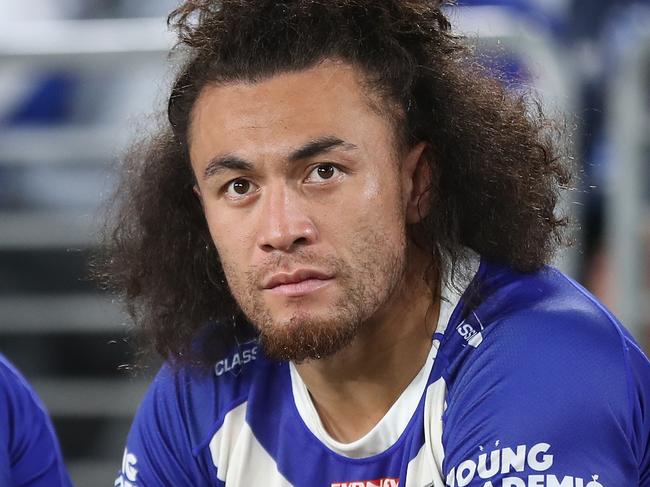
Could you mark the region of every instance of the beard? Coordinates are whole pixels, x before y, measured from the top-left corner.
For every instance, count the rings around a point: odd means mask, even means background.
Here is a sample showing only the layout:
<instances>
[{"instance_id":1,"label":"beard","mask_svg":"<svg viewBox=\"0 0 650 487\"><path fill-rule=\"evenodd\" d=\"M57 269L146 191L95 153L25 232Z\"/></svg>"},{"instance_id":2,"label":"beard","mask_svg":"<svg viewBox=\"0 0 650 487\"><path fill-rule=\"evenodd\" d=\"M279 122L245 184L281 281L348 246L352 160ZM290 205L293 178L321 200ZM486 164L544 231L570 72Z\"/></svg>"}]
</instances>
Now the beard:
<instances>
[{"instance_id":1,"label":"beard","mask_svg":"<svg viewBox=\"0 0 650 487\"><path fill-rule=\"evenodd\" d=\"M234 267L223 262L224 270L231 291L241 309L248 319L259 331L259 339L267 357L273 360L299 362L331 356L349 345L364 328L370 319L387 302L403 282L406 265L406 240L405 233L400 242L389 242L382 231L368 227L359 230L351 247L349 263L336 256L318 256L307 247L288 254L282 254L250 270L244 274L236 272ZM291 305L294 309L289 316L281 319L274 317L272 311L265 302L260 285L263 277L281 269L294 268L302 265L319 268L334 276L338 291L326 313L315 313L300 305Z\"/></svg>"}]
</instances>

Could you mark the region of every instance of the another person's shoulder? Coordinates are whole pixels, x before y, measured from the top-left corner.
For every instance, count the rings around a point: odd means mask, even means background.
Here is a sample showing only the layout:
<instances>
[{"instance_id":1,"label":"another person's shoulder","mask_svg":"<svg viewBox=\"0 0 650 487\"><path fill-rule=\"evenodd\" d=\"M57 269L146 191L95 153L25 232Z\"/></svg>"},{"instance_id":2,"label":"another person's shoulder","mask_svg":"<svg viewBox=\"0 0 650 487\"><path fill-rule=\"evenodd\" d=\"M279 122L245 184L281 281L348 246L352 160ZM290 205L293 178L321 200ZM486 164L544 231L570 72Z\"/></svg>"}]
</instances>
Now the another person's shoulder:
<instances>
[{"instance_id":1,"label":"another person's shoulder","mask_svg":"<svg viewBox=\"0 0 650 487\"><path fill-rule=\"evenodd\" d=\"M23 376L4 356L0 355L0 485L21 485L26 487L55 486L71 486L70 480L64 466L57 439L46 409L31 386Z\"/></svg>"},{"instance_id":2,"label":"another person's shoulder","mask_svg":"<svg viewBox=\"0 0 650 487\"><path fill-rule=\"evenodd\" d=\"M27 390L29 387L22 376L8 360L6 357L0 354L0 394L4 401L5 401L18 390Z\"/></svg>"},{"instance_id":3,"label":"another person's shoulder","mask_svg":"<svg viewBox=\"0 0 650 487\"><path fill-rule=\"evenodd\" d=\"M44 406L31 386L25 378L11 362L4 356L0 354L0 414L0 418L10 421L9 430L17 426L17 422L10 422L13 419L20 419L15 416L24 417L37 416L47 416Z\"/></svg>"},{"instance_id":4,"label":"another person's shoulder","mask_svg":"<svg viewBox=\"0 0 650 487\"><path fill-rule=\"evenodd\" d=\"M33 392L31 387L23 376L15 367L4 355L0 354L0 386L4 396L8 396L19 393L25 392L31 395Z\"/></svg>"}]
</instances>

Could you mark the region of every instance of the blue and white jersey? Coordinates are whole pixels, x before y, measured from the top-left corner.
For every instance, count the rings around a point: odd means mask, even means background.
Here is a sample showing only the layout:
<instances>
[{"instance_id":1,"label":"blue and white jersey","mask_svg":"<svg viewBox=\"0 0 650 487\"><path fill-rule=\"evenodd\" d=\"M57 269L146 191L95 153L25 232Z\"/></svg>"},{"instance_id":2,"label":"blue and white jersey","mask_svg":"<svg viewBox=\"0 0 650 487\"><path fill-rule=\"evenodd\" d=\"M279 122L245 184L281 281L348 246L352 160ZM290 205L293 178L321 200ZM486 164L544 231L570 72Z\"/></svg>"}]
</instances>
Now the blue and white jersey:
<instances>
[{"instance_id":1,"label":"blue and white jersey","mask_svg":"<svg viewBox=\"0 0 650 487\"><path fill-rule=\"evenodd\" d=\"M256 342L246 343L210 371L163 367L150 388L132 426L116 486L168 487L210 486L399 487L605 487L650 486L648 440L650 432L650 363L629 335L592 296L553 267L531 274L523 274L483 260L462 296L447 291L430 354L424 366L381 421L361 439L345 445L327 435L304 384L292 364L267 361Z\"/></svg>"},{"instance_id":2,"label":"blue and white jersey","mask_svg":"<svg viewBox=\"0 0 650 487\"><path fill-rule=\"evenodd\" d=\"M52 426L44 407L32 389L22 376L4 357L0 354L0 487L71 487L71 482L65 469L57 440Z\"/></svg>"}]
</instances>

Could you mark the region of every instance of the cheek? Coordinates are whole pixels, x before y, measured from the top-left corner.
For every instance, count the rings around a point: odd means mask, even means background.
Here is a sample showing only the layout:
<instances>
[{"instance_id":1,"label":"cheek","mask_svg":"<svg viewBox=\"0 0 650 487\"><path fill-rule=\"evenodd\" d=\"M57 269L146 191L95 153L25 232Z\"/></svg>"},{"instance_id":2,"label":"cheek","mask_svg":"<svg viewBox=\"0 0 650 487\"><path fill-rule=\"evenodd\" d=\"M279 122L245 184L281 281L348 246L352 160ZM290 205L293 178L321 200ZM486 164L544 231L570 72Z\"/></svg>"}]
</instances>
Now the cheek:
<instances>
[{"instance_id":1,"label":"cheek","mask_svg":"<svg viewBox=\"0 0 650 487\"><path fill-rule=\"evenodd\" d=\"M405 216L402 202L400 186L392 179L369 178L365 183L355 203L350 207L356 210L349 215L357 219L356 225L366 226L371 225L385 233L388 240L401 235L405 227Z\"/></svg>"},{"instance_id":2,"label":"cheek","mask_svg":"<svg viewBox=\"0 0 650 487\"><path fill-rule=\"evenodd\" d=\"M219 255L221 261L225 267L244 269L243 262L248 251L247 246L252 240L252 237L247 230L246 222L241 219L230 219L222 215L217 215L213 208L206 207L206 218L208 227L212 240Z\"/></svg>"}]
</instances>

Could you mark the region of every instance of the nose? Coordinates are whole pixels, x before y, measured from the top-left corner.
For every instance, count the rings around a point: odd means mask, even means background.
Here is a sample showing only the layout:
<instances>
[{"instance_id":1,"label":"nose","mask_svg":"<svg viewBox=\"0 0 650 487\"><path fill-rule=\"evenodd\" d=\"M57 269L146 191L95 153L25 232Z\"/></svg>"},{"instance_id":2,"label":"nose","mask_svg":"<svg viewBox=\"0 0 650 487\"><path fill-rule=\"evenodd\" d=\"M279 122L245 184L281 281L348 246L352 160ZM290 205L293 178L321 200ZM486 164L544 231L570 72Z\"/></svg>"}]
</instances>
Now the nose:
<instances>
[{"instance_id":1,"label":"nose","mask_svg":"<svg viewBox=\"0 0 650 487\"><path fill-rule=\"evenodd\" d=\"M280 251L285 252L290 252L301 246L313 244L317 238L316 228L313 222L302 207L299 195L285 187L277 187L273 188L269 186L262 198L261 205L260 224L257 245L264 252Z\"/></svg>"}]
</instances>

